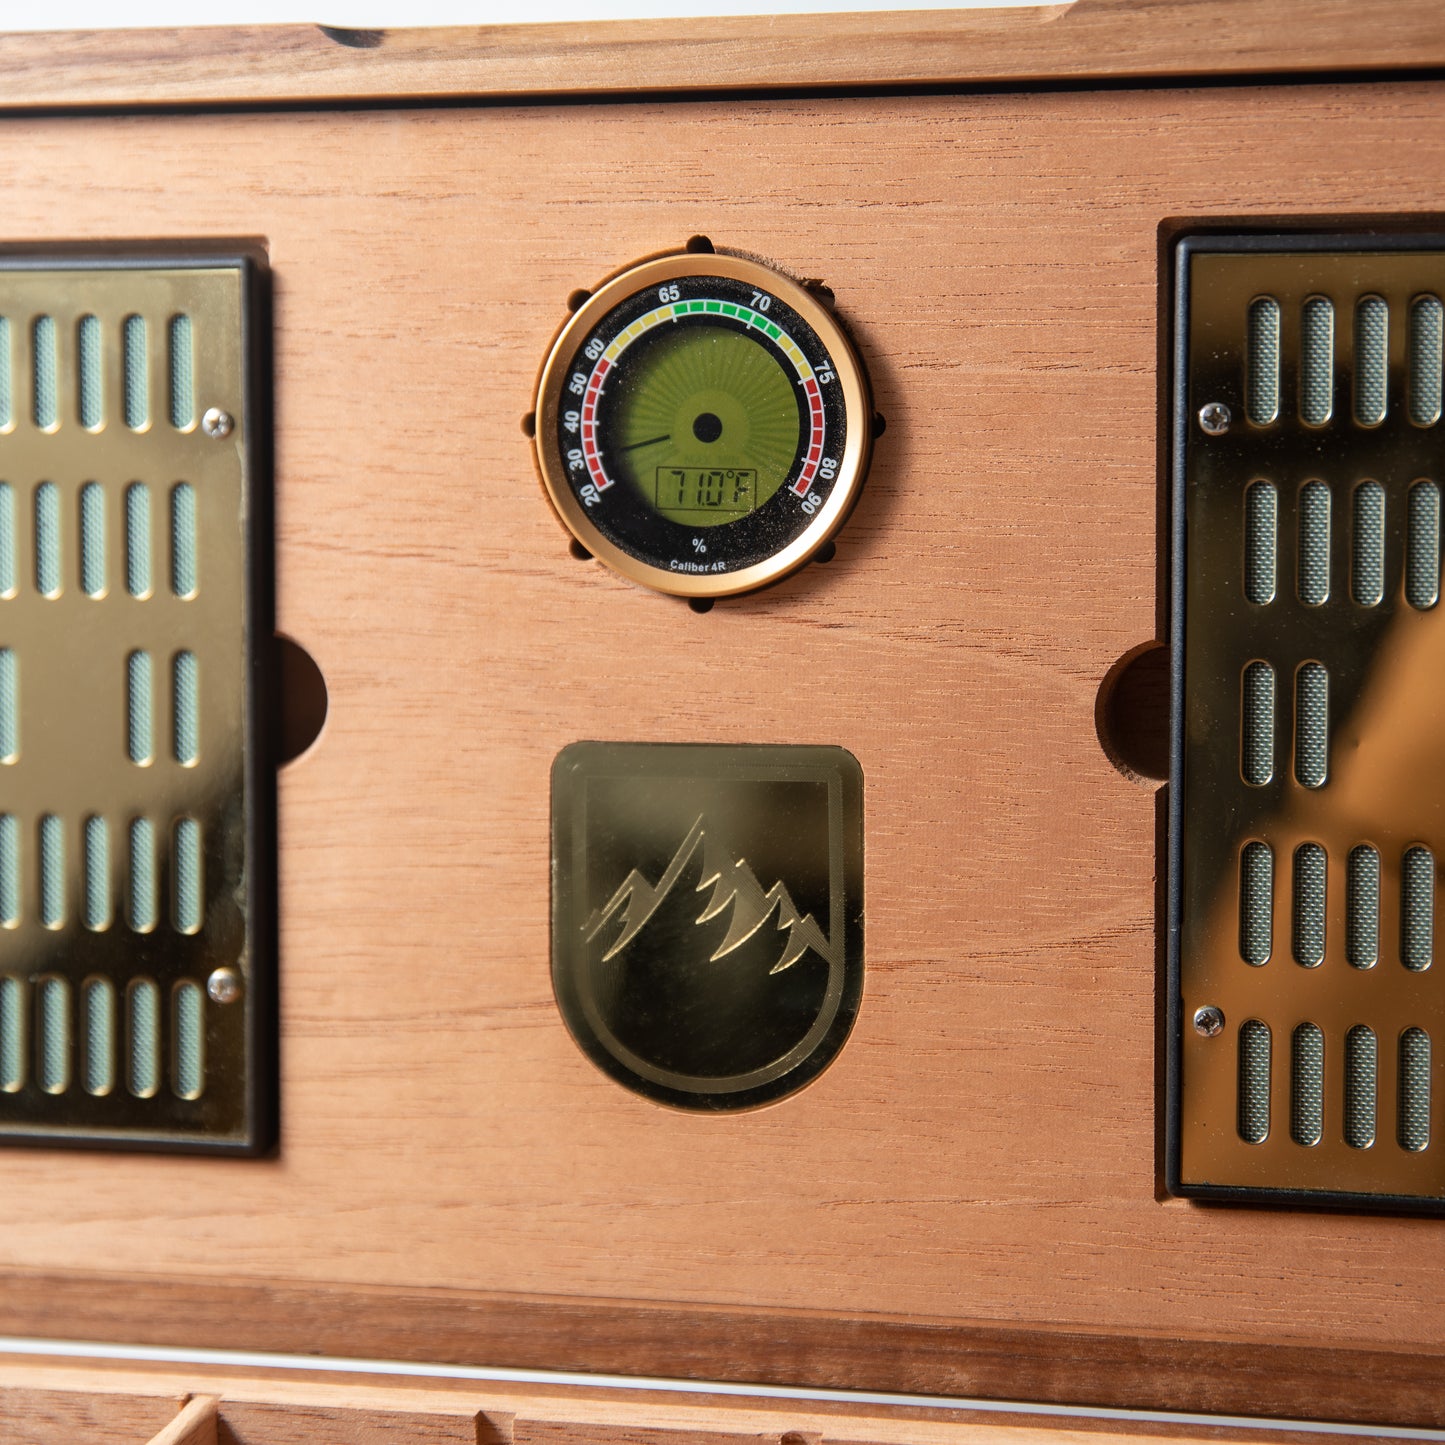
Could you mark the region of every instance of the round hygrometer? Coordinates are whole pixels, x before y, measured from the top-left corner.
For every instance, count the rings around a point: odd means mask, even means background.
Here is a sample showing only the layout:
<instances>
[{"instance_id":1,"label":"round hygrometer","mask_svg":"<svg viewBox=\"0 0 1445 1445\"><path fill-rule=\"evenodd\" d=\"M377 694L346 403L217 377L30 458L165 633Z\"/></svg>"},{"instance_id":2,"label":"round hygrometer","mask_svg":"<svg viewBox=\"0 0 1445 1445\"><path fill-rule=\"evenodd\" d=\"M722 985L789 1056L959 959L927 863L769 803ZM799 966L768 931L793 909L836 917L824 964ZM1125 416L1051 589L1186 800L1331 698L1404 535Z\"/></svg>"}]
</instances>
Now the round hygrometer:
<instances>
[{"instance_id":1,"label":"round hygrometer","mask_svg":"<svg viewBox=\"0 0 1445 1445\"><path fill-rule=\"evenodd\" d=\"M807 562L842 524L863 482L871 450L872 412L865 374L847 337L821 300L805 287L763 264L731 255L685 253L642 262L617 275L586 300L560 332L541 374L534 422L538 467L555 510L583 548L620 574L662 592L693 598L728 596L768 585Z\"/></svg>"}]
</instances>

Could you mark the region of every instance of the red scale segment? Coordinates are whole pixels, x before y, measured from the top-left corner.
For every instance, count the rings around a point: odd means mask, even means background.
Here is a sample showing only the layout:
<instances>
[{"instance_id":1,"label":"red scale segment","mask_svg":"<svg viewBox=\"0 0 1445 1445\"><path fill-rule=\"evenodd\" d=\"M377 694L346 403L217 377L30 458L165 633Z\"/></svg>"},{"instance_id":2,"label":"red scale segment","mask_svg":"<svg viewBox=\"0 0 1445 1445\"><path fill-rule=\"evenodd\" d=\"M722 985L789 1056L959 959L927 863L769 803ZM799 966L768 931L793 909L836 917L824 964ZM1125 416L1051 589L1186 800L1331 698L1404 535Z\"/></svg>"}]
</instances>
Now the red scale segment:
<instances>
[{"instance_id":1,"label":"red scale segment","mask_svg":"<svg viewBox=\"0 0 1445 1445\"><path fill-rule=\"evenodd\" d=\"M604 357L599 360L590 378L583 398L582 419L582 447L589 476L599 492L611 486L613 482L606 474L602 464L596 438L598 402L604 380L613 364Z\"/></svg>"},{"instance_id":2,"label":"red scale segment","mask_svg":"<svg viewBox=\"0 0 1445 1445\"><path fill-rule=\"evenodd\" d=\"M801 498L806 496L816 476L821 458L821 438L823 434L823 404L820 390L815 378L809 376L803 384L810 408L810 435L814 440L809 449L799 476L790 489Z\"/></svg>"}]
</instances>

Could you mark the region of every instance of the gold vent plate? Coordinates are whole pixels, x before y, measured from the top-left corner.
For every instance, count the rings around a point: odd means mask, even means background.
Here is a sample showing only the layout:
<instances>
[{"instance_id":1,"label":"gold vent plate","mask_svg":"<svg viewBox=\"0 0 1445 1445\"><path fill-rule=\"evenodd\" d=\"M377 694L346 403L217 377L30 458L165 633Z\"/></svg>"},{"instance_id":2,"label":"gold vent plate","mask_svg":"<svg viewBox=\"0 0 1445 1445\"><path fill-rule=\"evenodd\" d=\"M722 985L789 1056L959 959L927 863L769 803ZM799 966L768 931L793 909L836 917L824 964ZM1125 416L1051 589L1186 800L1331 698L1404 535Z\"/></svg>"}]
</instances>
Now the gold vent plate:
<instances>
[{"instance_id":1,"label":"gold vent plate","mask_svg":"<svg viewBox=\"0 0 1445 1445\"><path fill-rule=\"evenodd\" d=\"M255 648L271 634L262 599L255 454L255 324L263 272L258 259L243 257L120 258L0 257L0 904L0 1139L252 1152L269 1144L270 1089L263 1075L270 913L264 859L271 815L263 794Z\"/></svg>"},{"instance_id":2,"label":"gold vent plate","mask_svg":"<svg viewBox=\"0 0 1445 1445\"><path fill-rule=\"evenodd\" d=\"M1440 493L1445 426L1440 423L1440 302L1445 296L1445 252L1420 245L1211 239L1181 247L1177 331L1174 631L1176 736L1172 797L1171 1188L1192 1196L1437 1208L1445 1203L1445 969L1438 957L1438 863L1445 849L1445 607L1440 606Z\"/></svg>"}]
</instances>

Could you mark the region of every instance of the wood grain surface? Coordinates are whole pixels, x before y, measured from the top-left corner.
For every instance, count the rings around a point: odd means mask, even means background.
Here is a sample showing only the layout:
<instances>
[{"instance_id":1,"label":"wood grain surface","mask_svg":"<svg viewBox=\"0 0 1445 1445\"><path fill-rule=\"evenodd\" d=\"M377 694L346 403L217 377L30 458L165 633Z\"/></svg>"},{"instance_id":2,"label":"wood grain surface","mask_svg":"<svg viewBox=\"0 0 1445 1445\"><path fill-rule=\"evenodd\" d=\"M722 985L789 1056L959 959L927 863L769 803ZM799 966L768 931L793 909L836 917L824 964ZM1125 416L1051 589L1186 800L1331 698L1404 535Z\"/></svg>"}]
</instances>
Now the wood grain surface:
<instances>
[{"instance_id":1,"label":"wood grain surface","mask_svg":"<svg viewBox=\"0 0 1445 1445\"><path fill-rule=\"evenodd\" d=\"M1189 1440L1227 1441L1237 1445L1316 1445L1365 1439L1363 1435L1161 1420L1116 1420L1063 1415L995 1415L967 1409L792 1402L742 1395L728 1399L645 1390L545 1389L460 1382L281 1371L78 1366L44 1362L0 1362L0 1429L23 1445L56 1445L78 1439L141 1445L149 1438L131 1424L140 1409L177 1411L178 1399L202 1390L149 1444L170 1445L189 1418L205 1420L219 1445L498 1445L1022 1445L1026 1440L1061 1445L1152 1445ZM93 1434L67 1434L81 1419L97 1421Z\"/></svg>"},{"instance_id":2,"label":"wood grain surface","mask_svg":"<svg viewBox=\"0 0 1445 1445\"><path fill-rule=\"evenodd\" d=\"M1191 1206L1157 1191L1155 794L1111 766L1095 736L1095 693L1117 658L1157 634L1159 233L1170 218L1426 211L1445 174L1445 85L1391 82L1270 88L193 116L8 119L0 169L11 240L263 236L276 276L278 620L326 673L331 709L318 743L281 775L282 1148L265 1162L15 1152L5 1156L0 1268L80 1278L116 1273L283 1292L196 1324L117 1290L107 1337L299 1343L294 1301L314 1292L330 1349L496 1362L503 1329L467 1333L468 1299L634 1301L697 1320L700 1370L950 1389L973 1378L991 1395L1107 1389L1113 1401L1246 1399L1188 1362L1258 1359L1255 1396L1330 1414L1355 1387L1365 1418L1443 1422L1445 1259L1435 1221ZM868 974L858 1026L835 1065L794 1099L734 1118L684 1116L628 1095L589 1065L558 1021L548 967L548 770L559 748L579 738L833 743L852 749L865 773ZM835 562L701 616L573 559L540 494L519 422L569 291L697 231L829 283L861 342L888 428ZM6 1331L75 1336L88 1317L6 1284ZM368 1313L346 1290L436 1295L439 1326L395 1347L387 1294ZM654 1330L627 1367L685 1373L693 1336ZM569 1344L560 1304L553 1359L593 1366L615 1357L596 1318ZM1112 1341L1122 1370L1091 1387L1085 1362L1047 1368L1075 1339ZM1340 1367L1355 1349L1387 1368L1390 1390ZM969 1330L999 1357L971 1378ZM894 1357L874 1318L915 1331ZM773 1360L761 1345L776 1314L791 1321ZM727 1366L740 1315L762 1329ZM829 1362L828 1339L872 1338ZM1010 1376L1011 1339L1032 1363Z\"/></svg>"},{"instance_id":3,"label":"wood grain surface","mask_svg":"<svg viewBox=\"0 0 1445 1445\"><path fill-rule=\"evenodd\" d=\"M58 1389L53 1378L27 1369L0 1382L0 1419L6 1445L57 1445L61 1442L82 1442L86 1445L144 1445L169 1424L179 1408L179 1399L159 1393L113 1390L96 1371L87 1375L83 1386L73 1383Z\"/></svg>"},{"instance_id":4,"label":"wood grain surface","mask_svg":"<svg viewBox=\"0 0 1445 1445\"><path fill-rule=\"evenodd\" d=\"M1148 1410L1445 1427L1441 1351L1398 1347L1291 1345L1260 1338L1232 1341L1200 1338L1184 1320L1174 1331L1129 1335L1043 1324L1010 1327L963 1321L918 1321L861 1313L849 1319L813 1311L683 1306L624 1300L502 1296L474 1290L366 1288L105 1275L50 1275L11 1271L0 1276L0 1333L162 1346L170 1345L410 1362L484 1362L500 1367L778 1386L1052 1403L1061 1409L1120 1406Z\"/></svg>"},{"instance_id":5,"label":"wood grain surface","mask_svg":"<svg viewBox=\"0 0 1445 1445\"><path fill-rule=\"evenodd\" d=\"M614 96L658 91L1002 83L1416 69L1445 66L1445 13L1436 0L1400 0L1369 8L1346 0L1077 0L1072 4L997 9L816 16L798 15L378 31L338 31L309 26L0 35L0 109L233 103L561 95Z\"/></svg>"}]
</instances>

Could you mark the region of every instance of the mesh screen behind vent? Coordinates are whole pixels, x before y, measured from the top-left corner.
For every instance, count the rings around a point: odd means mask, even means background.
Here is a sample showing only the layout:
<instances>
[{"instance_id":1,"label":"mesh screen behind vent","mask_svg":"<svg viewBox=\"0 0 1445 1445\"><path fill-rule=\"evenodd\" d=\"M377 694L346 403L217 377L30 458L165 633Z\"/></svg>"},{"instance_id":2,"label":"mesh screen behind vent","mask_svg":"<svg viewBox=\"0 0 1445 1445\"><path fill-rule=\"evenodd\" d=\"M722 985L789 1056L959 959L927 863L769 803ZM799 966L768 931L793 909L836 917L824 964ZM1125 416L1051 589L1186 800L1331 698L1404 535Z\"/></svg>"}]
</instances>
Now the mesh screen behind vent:
<instances>
[{"instance_id":1,"label":"mesh screen behind vent","mask_svg":"<svg viewBox=\"0 0 1445 1445\"><path fill-rule=\"evenodd\" d=\"M1280 308L1273 298L1265 297L1255 301L1249 309L1248 382L1249 416L1254 423L1262 425L1272 421L1279 412L1279 354Z\"/></svg>"},{"instance_id":2,"label":"mesh screen behind vent","mask_svg":"<svg viewBox=\"0 0 1445 1445\"><path fill-rule=\"evenodd\" d=\"M1238 1131L1244 1141L1255 1144L1263 1142L1269 1133L1270 1116L1271 1060L1271 1040L1268 1026L1257 1020L1249 1020L1240 1027L1239 1040Z\"/></svg>"},{"instance_id":3,"label":"mesh screen behind vent","mask_svg":"<svg viewBox=\"0 0 1445 1445\"><path fill-rule=\"evenodd\" d=\"M1318 1144L1322 1135L1324 1111L1323 1102L1324 1050L1323 1034L1315 1024L1306 1022L1295 1028L1292 1043L1291 1109L1291 1137L1296 1144L1307 1146Z\"/></svg>"},{"instance_id":4,"label":"mesh screen behind vent","mask_svg":"<svg viewBox=\"0 0 1445 1445\"><path fill-rule=\"evenodd\" d=\"M1273 669L1267 663L1256 661L1247 664L1243 679L1241 772L1245 781L1254 786L1261 786L1269 782L1273 774L1275 722L1275 682Z\"/></svg>"},{"instance_id":5,"label":"mesh screen behind vent","mask_svg":"<svg viewBox=\"0 0 1445 1445\"><path fill-rule=\"evenodd\" d=\"M1308 606L1320 606L1329 598L1331 575L1331 499L1329 486L1320 481L1310 481L1301 489L1298 506L1299 525L1298 544L1298 596Z\"/></svg>"},{"instance_id":6,"label":"mesh screen behind vent","mask_svg":"<svg viewBox=\"0 0 1445 1445\"><path fill-rule=\"evenodd\" d=\"M1176 391L1174 711L1181 768L1171 786L1171 981L1173 1013L1169 1179L1174 1190L1199 1197L1364 1204L1445 1212L1445 1152L1431 1132L1441 1084L1431 1045L1445 1027L1445 974L1436 961L1440 836L1445 816L1445 609L1441 609L1441 486L1445 479L1441 368L1445 246L1215 236L1181 243ZM1189 1025L1202 1007L1219 1008L1229 1026L1212 1036ZM1228 408L1231 426L1206 432L1198 418L1212 402Z\"/></svg>"},{"instance_id":7,"label":"mesh screen behind vent","mask_svg":"<svg viewBox=\"0 0 1445 1445\"><path fill-rule=\"evenodd\" d=\"M1326 297L1316 296L1305 300L1301 315L1300 410L1302 419L1309 425L1320 426L1329 420L1333 406L1334 366L1334 310L1332 302Z\"/></svg>"},{"instance_id":8,"label":"mesh screen behind vent","mask_svg":"<svg viewBox=\"0 0 1445 1445\"><path fill-rule=\"evenodd\" d=\"M1385 495L1383 487L1375 481L1364 481L1355 489L1352 534L1352 597L1358 605L1370 607L1378 605L1383 600L1385 580Z\"/></svg>"},{"instance_id":9,"label":"mesh screen behind vent","mask_svg":"<svg viewBox=\"0 0 1445 1445\"><path fill-rule=\"evenodd\" d=\"M1276 588L1277 568L1277 524L1278 502L1276 489L1267 482L1254 482L1246 492L1245 566L1247 599L1252 603L1265 604L1273 600Z\"/></svg>"},{"instance_id":10,"label":"mesh screen behind vent","mask_svg":"<svg viewBox=\"0 0 1445 1445\"><path fill-rule=\"evenodd\" d=\"M1355 315L1355 366L1356 370L1355 409L1356 420L1364 425L1376 425L1384 419L1387 401L1389 324L1389 307L1379 296L1369 296L1359 300Z\"/></svg>"},{"instance_id":11,"label":"mesh screen behind vent","mask_svg":"<svg viewBox=\"0 0 1445 1445\"><path fill-rule=\"evenodd\" d=\"M1301 665L1296 674L1295 722L1296 726L1295 751L1295 771L1297 780L1305 787L1318 788L1325 784L1328 767L1329 679L1325 667L1317 661L1307 661Z\"/></svg>"},{"instance_id":12,"label":"mesh screen behind vent","mask_svg":"<svg viewBox=\"0 0 1445 1445\"><path fill-rule=\"evenodd\" d=\"M1269 960L1273 945L1273 856L1268 846L1259 842L1250 842L1244 848L1241 857L1241 891L1240 948L1242 958L1251 965L1260 966Z\"/></svg>"},{"instance_id":13,"label":"mesh screen behind vent","mask_svg":"<svg viewBox=\"0 0 1445 1445\"><path fill-rule=\"evenodd\" d=\"M1349 857L1347 880L1347 954L1351 966L1362 969L1373 967L1378 959L1380 873L1379 853L1373 847L1362 845L1353 850Z\"/></svg>"},{"instance_id":14,"label":"mesh screen behind vent","mask_svg":"<svg viewBox=\"0 0 1445 1445\"><path fill-rule=\"evenodd\" d=\"M1408 534L1405 593L1407 601L1415 609L1423 611L1435 606L1439 598L1441 559L1440 515L1440 487L1434 480L1422 480L1411 487L1408 503Z\"/></svg>"},{"instance_id":15,"label":"mesh screen behind vent","mask_svg":"<svg viewBox=\"0 0 1445 1445\"><path fill-rule=\"evenodd\" d=\"M1377 1041L1372 1029L1358 1024L1346 1036L1345 1130L1345 1142L1352 1148L1368 1148L1375 1142L1377 1073Z\"/></svg>"},{"instance_id":16,"label":"mesh screen behind vent","mask_svg":"<svg viewBox=\"0 0 1445 1445\"><path fill-rule=\"evenodd\" d=\"M1442 399L1442 322L1445 318L1445 309L1437 296L1428 295L1417 298L1411 307L1410 320L1409 389L1411 418L1417 425L1428 426L1440 420Z\"/></svg>"},{"instance_id":17,"label":"mesh screen behind vent","mask_svg":"<svg viewBox=\"0 0 1445 1445\"><path fill-rule=\"evenodd\" d=\"M15 424L0 435L0 954L0 1139L252 1152L267 1145L272 1128L266 1042L270 919L269 788L253 651L270 640L269 605L255 585L265 574L258 527L267 516L255 466L261 401L254 364L264 271L252 257L150 262L140 257L60 261L0 254L0 402ZM210 406L234 418L226 437L207 436L197 419ZM207 983L217 968L233 970L241 985L211 998Z\"/></svg>"}]
</instances>

